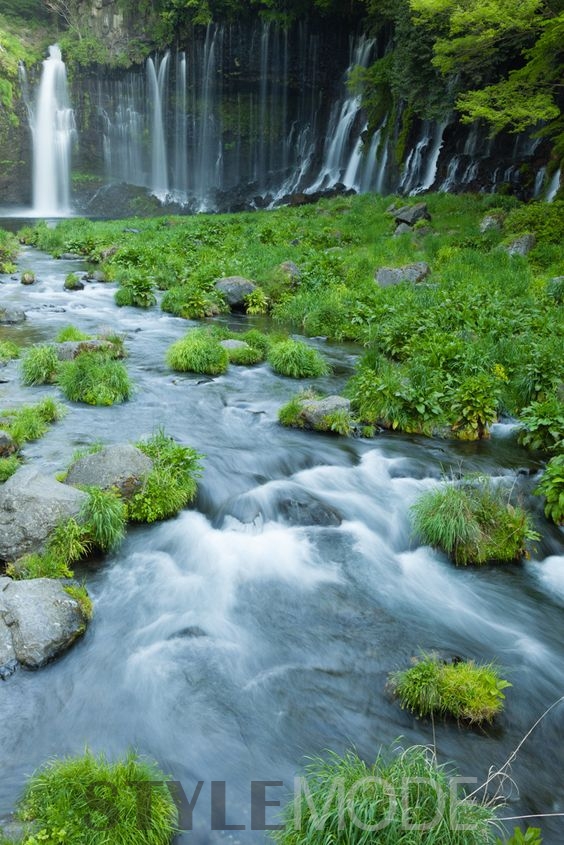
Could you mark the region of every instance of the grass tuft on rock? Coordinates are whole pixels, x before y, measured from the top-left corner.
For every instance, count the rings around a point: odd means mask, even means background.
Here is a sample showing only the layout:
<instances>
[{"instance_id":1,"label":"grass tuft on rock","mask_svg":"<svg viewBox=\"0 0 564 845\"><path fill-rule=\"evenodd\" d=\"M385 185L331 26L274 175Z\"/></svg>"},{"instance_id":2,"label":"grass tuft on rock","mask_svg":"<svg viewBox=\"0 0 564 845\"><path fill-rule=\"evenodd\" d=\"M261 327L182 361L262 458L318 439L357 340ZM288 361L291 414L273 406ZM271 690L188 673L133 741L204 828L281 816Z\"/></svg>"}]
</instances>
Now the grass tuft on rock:
<instances>
[{"instance_id":1,"label":"grass tuft on rock","mask_svg":"<svg viewBox=\"0 0 564 845\"><path fill-rule=\"evenodd\" d=\"M8 361L19 357L21 351L19 347L14 343L12 341L0 340L0 363L4 363Z\"/></svg>"},{"instance_id":2,"label":"grass tuft on rock","mask_svg":"<svg viewBox=\"0 0 564 845\"><path fill-rule=\"evenodd\" d=\"M226 372L229 362L229 356L227 350L220 346L219 340L210 333L204 329L197 329L190 332L182 338L171 345L167 351L167 363L174 370L181 372L191 372L212 375L218 375Z\"/></svg>"},{"instance_id":3,"label":"grass tuft on rock","mask_svg":"<svg viewBox=\"0 0 564 845\"><path fill-rule=\"evenodd\" d=\"M6 418L7 422L3 427L9 432L18 448L28 442L37 440L45 434L48 429L49 425L61 419L68 410L49 396L34 405L24 406L18 409L11 409L3 411L2 416Z\"/></svg>"},{"instance_id":4,"label":"grass tuft on rock","mask_svg":"<svg viewBox=\"0 0 564 845\"><path fill-rule=\"evenodd\" d=\"M88 499L82 511L81 515L84 525L83 530L90 543L102 551L107 552L115 550L121 543L124 538L126 529L127 507L115 490L104 490L93 486L86 488Z\"/></svg>"},{"instance_id":5,"label":"grass tuft on rock","mask_svg":"<svg viewBox=\"0 0 564 845\"><path fill-rule=\"evenodd\" d=\"M91 339L91 336L83 332L73 325L69 325L62 328L58 333L55 339L55 343L60 343L72 341L77 342Z\"/></svg>"},{"instance_id":6,"label":"grass tuft on rock","mask_svg":"<svg viewBox=\"0 0 564 845\"><path fill-rule=\"evenodd\" d=\"M7 457L0 458L0 484L6 481L21 467L21 459L16 455L11 455Z\"/></svg>"},{"instance_id":7,"label":"grass tuft on rock","mask_svg":"<svg viewBox=\"0 0 564 845\"><path fill-rule=\"evenodd\" d=\"M306 784L282 812L283 827L272 835L277 845L327 845L331 843L345 843L349 845L445 845L492 845L496 842L495 815L493 806L471 800L452 784L452 770L439 764L431 751L419 745L389 754L379 754L373 765L367 765L352 749L342 756L332 753L325 759L316 756L305 768ZM339 787L345 798L339 799Z\"/></svg>"},{"instance_id":8,"label":"grass tuft on rock","mask_svg":"<svg viewBox=\"0 0 564 845\"><path fill-rule=\"evenodd\" d=\"M290 339L273 345L268 354L268 362L276 373L293 378L315 378L328 374L329 368L322 355L315 349L302 342Z\"/></svg>"},{"instance_id":9,"label":"grass tuft on rock","mask_svg":"<svg viewBox=\"0 0 564 845\"><path fill-rule=\"evenodd\" d=\"M169 845L177 829L177 809L165 783L168 779L156 764L130 752L122 759L111 762L103 755L96 756L87 750L82 756L51 760L29 778L17 812L22 821L33 822L38 832L33 835L36 843L71 843L75 845L123 845L130 843L137 845ZM111 824L108 819L107 806L111 804ZM95 802L99 801L99 810L95 809Z\"/></svg>"},{"instance_id":10,"label":"grass tuft on rock","mask_svg":"<svg viewBox=\"0 0 564 845\"><path fill-rule=\"evenodd\" d=\"M480 665L472 661L455 661L449 662L442 660L435 654L424 654L410 668L392 673L388 681L390 689L399 700L402 708L410 711L420 717L435 715L448 716L471 723L491 722L496 715L503 709L505 696L503 690L512 685L500 677L494 664Z\"/></svg>"},{"instance_id":11,"label":"grass tuft on rock","mask_svg":"<svg viewBox=\"0 0 564 845\"><path fill-rule=\"evenodd\" d=\"M149 440L136 443L137 447L153 461L153 469L145 481L142 489L132 497L127 507L128 517L131 521L148 523L169 518L175 515L195 498L197 490L197 479L201 473L201 455L190 447L178 444L161 429L158 429Z\"/></svg>"},{"instance_id":12,"label":"grass tuft on rock","mask_svg":"<svg viewBox=\"0 0 564 845\"><path fill-rule=\"evenodd\" d=\"M133 387L126 369L124 365L106 354L92 353L83 353L74 360L64 364L60 371L59 382L61 389L69 401L96 405L107 406L126 401L132 395Z\"/></svg>"},{"instance_id":13,"label":"grass tuft on rock","mask_svg":"<svg viewBox=\"0 0 564 845\"><path fill-rule=\"evenodd\" d=\"M47 384L51 384L57 381L60 366L55 347L51 345L38 345L32 347L25 352L22 358L21 365L21 370L22 382L25 386L29 386Z\"/></svg>"},{"instance_id":14,"label":"grass tuft on rock","mask_svg":"<svg viewBox=\"0 0 564 845\"><path fill-rule=\"evenodd\" d=\"M414 529L424 542L442 550L458 565L477 565L493 562L517 561L527 554L526 541L540 539L533 529L531 517L520 507L511 504L506 490L502 486L495 487L488 479L481 477L476 479L468 478L456 483L448 483L442 487L423 494L411 508Z\"/></svg>"}]
</instances>

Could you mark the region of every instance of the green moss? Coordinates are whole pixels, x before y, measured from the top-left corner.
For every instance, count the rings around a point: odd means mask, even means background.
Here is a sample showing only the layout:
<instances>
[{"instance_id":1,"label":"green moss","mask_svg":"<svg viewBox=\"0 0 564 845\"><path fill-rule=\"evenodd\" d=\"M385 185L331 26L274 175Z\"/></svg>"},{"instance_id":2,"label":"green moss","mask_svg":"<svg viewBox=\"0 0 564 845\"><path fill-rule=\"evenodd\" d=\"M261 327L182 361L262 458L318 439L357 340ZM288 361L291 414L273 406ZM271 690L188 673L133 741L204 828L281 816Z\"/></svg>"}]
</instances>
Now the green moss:
<instances>
[{"instance_id":1,"label":"green moss","mask_svg":"<svg viewBox=\"0 0 564 845\"><path fill-rule=\"evenodd\" d=\"M470 661L444 661L434 654L428 655L424 654L411 668L392 673L389 678L389 685L394 694L399 700L402 707L411 711L421 717L437 714L442 716L446 715L472 723L490 722L502 709L505 696L503 690L512 685L500 678L498 671L492 664L480 665Z\"/></svg>"}]
</instances>

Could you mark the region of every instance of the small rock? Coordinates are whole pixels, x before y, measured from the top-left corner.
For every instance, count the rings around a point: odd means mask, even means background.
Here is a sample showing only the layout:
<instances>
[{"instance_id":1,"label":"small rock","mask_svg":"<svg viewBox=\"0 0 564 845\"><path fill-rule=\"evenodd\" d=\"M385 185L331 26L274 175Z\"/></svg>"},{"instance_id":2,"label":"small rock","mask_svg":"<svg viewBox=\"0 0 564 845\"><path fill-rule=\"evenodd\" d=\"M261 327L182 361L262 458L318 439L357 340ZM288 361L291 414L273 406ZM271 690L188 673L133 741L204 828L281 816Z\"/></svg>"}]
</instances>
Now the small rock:
<instances>
[{"instance_id":1,"label":"small rock","mask_svg":"<svg viewBox=\"0 0 564 845\"><path fill-rule=\"evenodd\" d=\"M83 290L85 286L74 274L69 274L64 282L63 289L73 291L79 290Z\"/></svg>"},{"instance_id":2,"label":"small rock","mask_svg":"<svg viewBox=\"0 0 564 845\"><path fill-rule=\"evenodd\" d=\"M11 435L7 431L0 429L0 456L3 457L9 456L11 454L16 451L17 447Z\"/></svg>"},{"instance_id":3,"label":"small rock","mask_svg":"<svg viewBox=\"0 0 564 845\"><path fill-rule=\"evenodd\" d=\"M62 260L83 260L85 256L75 253L70 252L66 252L61 254L59 257Z\"/></svg>"},{"instance_id":4,"label":"small rock","mask_svg":"<svg viewBox=\"0 0 564 845\"><path fill-rule=\"evenodd\" d=\"M15 658L8 661L0 666L0 680L6 681L10 677L15 673L18 667L18 662Z\"/></svg>"},{"instance_id":5,"label":"small rock","mask_svg":"<svg viewBox=\"0 0 564 845\"><path fill-rule=\"evenodd\" d=\"M394 217L397 224L404 223L413 226L418 220L425 219L430 220L431 216L428 211L427 203L422 202L411 206L405 206L399 209L394 212Z\"/></svg>"},{"instance_id":6,"label":"small rock","mask_svg":"<svg viewBox=\"0 0 564 845\"><path fill-rule=\"evenodd\" d=\"M17 324L25 321L26 317L25 313L22 309L14 307L0 307L0 324Z\"/></svg>"},{"instance_id":7,"label":"small rock","mask_svg":"<svg viewBox=\"0 0 564 845\"><path fill-rule=\"evenodd\" d=\"M153 467L153 461L136 447L129 444L118 444L105 447L96 453L82 457L71 466L64 483L70 485L96 486L106 490L115 487L123 498L130 499L142 486Z\"/></svg>"},{"instance_id":8,"label":"small rock","mask_svg":"<svg viewBox=\"0 0 564 845\"><path fill-rule=\"evenodd\" d=\"M399 284L404 281L408 281L412 283L417 283L422 281L429 275L430 271L429 265L425 262L417 262L398 268L379 268L374 276L376 281L382 288Z\"/></svg>"},{"instance_id":9,"label":"small rock","mask_svg":"<svg viewBox=\"0 0 564 845\"><path fill-rule=\"evenodd\" d=\"M524 234L514 240L504 248L509 256L525 256L532 250L536 242L535 236L532 234Z\"/></svg>"},{"instance_id":10,"label":"small rock","mask_svg":"<svg viewBox=\"0 0 564 845\"><path fill-rule=\"evenodd\" d=\"M70 361L75 359L78 355L88 352L111 352L115 346L109 341L98 339L90 339L92 340L74 341L67 341L55 344L55 347L58 360L63 361Z\"/></svg>"},{"instance_id":11,"label":"small rock","mask_svg":"<svg viewBox=\"0 0 564 845\"><path fill-rule=\"evenodd\" d=\"M141 231L137 228L129 227L125 227L123 230L124 233L128 233L139 234L140 232Z\"/></svg>"},{"instance_id":12,"label":"small rock","mask_svg":"<svg viewBox=\"0 0 564 845\"><path fill-rule=\"evenodd\" d=\"M294 285L300 281L302 274L302 272L298 266L292 261L288 260L281 263L278 268L281 273Z\"/></svg>"},{"instance_id":13,"label":"small rock","mask_svg":"<svg viewBox=\"0 0 564 845\"><path fill-rule=\"evenodd\" d=\"M413 232L412 228L406 223L400 223L396 228L394 232L394 237L399 236L405 234L412 234Z\"/></svg>"},{"instance_id":14,"label":"small rock","mask_svg":"<svg viewBox=\"0 0 564 845\"><path fill-rule=\"evenodd\" d=\"M315 429L323 425L324 418L333 413L339 411L350 412L350 401L343 397L336 395L332 395L321 399L310 399L301 401L301 411L300 415L308 427Z\"/></svg>"},{"instance_id":15,"label":"small rock","mask_svg":"<svg viewBox=\"0 0 564 845\"><path fill-rule=\"evenodd\" d=\"M115 254L118 250L118 245L113 245L103 250L100 254L100 259L102 262L106 260Z\"/></svg>"},{"instance_id":16,"label":"small rock","mask_svg":"<svg viewBox=\"0 0 564 845\"><path fill-rule=\"evenodd\" d=\"M21 275L20 280L21 284L26 286L34 284L36 280L35 275L32 271L24 271Z\"/></svg>"},{"instance_id":17,"label":"small rock","mask_svg":"<svg viewBox=\"0 0 564 845\"><path fill-rule=\"evenodd\" d=\"M227 277L215 281L215 289L222 294L230 307L236 310L245 310L245 297L252 293L256 288L256 284L252 281L239 276Z\"/></svg>"}]
</instances>

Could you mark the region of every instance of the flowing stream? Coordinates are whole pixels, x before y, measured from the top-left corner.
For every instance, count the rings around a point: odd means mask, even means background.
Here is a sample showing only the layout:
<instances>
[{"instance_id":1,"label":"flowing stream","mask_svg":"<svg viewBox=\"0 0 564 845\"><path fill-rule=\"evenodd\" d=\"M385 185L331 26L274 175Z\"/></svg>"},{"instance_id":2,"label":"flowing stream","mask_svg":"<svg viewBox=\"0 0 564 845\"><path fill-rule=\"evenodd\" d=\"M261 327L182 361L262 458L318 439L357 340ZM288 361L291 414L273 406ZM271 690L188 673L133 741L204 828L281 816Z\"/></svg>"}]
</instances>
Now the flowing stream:
<instances>
[{"instance_id":1,"label":"flowing stream","mask_svg":"<svg viewBox=\"0 0 564 845\"><path fill-rule=\"evenodd\" d=\"M435 727L438 759L453 761L461 775L483 781L490 765L500 766L540 714L564 692L564 560L561 534L539 519L544 537L532 560L519 566L457 570L441 554L417 545L411 535L408 508L450 468L481 471L513 481L540 514L540 501L529 495L538 463L515 444L512 425L496 425L490 443L462 444L385 434L368 441L282 429L277 423L277 409L303 385L273 374L266 365L250 368L231 367L227 375L215 379L171 373L164 363L165 348L187 330L188 323L155 310L119 309L113 303L114 286L92 283L74 294L62 290L66 273L83 268L81 261L56 261L36 251L24 250L18 265L35 271L39 282L25 289L15 277L0 277L3 302L24 306L29 319L20 326L0 328L0 336L28 343L49 341L69 322L92 334L108 326L126 333L127 365L138 391L129 403L104 409L71 404L67 417L24 453L49 474L65 469L75 449L95 441L118 442L146 437L158 426L206 455L197 503L170 522L131 529L119 553L79 569L94 600L95 616L84 638L61 659L35 674L21 670L0 685L2 776L0 787L0 816L11 810L27 776L49 756L79 753L86 747L120 756L130 745L155 758L192 795L199 779L205 782L194 812L194 831L178 838L183 843L266 841L267 833L250 831L250 781L284 781L284 787L269 787L267 799L283 801L307 755L354 746L368 759L401 736L403 745L433 742L432 725L404 713L384 690L388 672L406 666L420 648L487 661L496 660L514 686L507 691L506 710L494 728L482 731L439 722ZM527 740L511 770L516 787L502 815L564 812L563 757L564 705L557 706ZM335 369L318 387L333 393L342 388L359 350L314 340ZM57 388L21 388L14 361L2 371L0 402L3 407L57 393ZM247 830L210 830L210 781L226 781L227 824L247 825ZM564 841L564 820L557 817L542 822L545 845ZM267 808L267 823L275 822L275 809Z\"/></svg>"}]
</instances>

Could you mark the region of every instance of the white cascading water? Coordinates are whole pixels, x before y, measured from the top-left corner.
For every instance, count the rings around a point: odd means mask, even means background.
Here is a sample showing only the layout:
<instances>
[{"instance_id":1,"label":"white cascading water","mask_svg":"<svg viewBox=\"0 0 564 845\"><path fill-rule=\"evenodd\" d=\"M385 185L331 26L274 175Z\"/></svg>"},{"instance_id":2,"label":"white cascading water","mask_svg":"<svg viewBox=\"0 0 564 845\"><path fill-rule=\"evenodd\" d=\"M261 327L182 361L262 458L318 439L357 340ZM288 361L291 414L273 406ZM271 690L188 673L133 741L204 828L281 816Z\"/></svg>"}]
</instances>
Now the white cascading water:
<instances>
[{"instance_id":1,"label":"white cascading water","mask_svg":"<svg viewBox=\"0 0 564 845\"><path fill-rule=\"evenodd\" d=\"M187 124L186 55L183 51L177 54L176 67L175 147L175 149L173 191L180 201L186 201L188 185L187 176L188 163L187 142Z\"/></svg>"},{"instance_id":2,"label":"white cascading water","mask_svg":"<svg viewBox=\"0 0 564 845\"><path fill-rule=\"evenodd\" d=\"M163 112L163 103L168 71L168 66L170 54L167 52L160 63L152 58L147 59L147 73L152 102L152 116L151 129L152 151L151 188L153 193L161 199L165 199L169 190L167 153L165 138L165 116Z\"/></svg>"},{"instance_id":3,"label":"white cascading water","mask_svg":"<svg viewBox=\"0 0 564 845\"><path fill-rule=\"evenodd\" d=\"M554 199L558 191L560 186L561 176L561 171L559 168L553 175L548 185L545 198L547 202L552 202Z\"/></svg>"},{"instance_id":4,"label":"white cascading water","mask_svg":"<svg viewBox=\"0 0 564 845\"><path fill-rule=\"evenodd\" d=\"M68 214L70 210L70 173L72 144L76 136L74 114L70 106L67 89L66 70L58 45L51 45L49 49L49 56L44 62L35 108L30 110L30 120L33 142L33 213L43 216L58 216Z\"/></svg>"}]
</instances>

